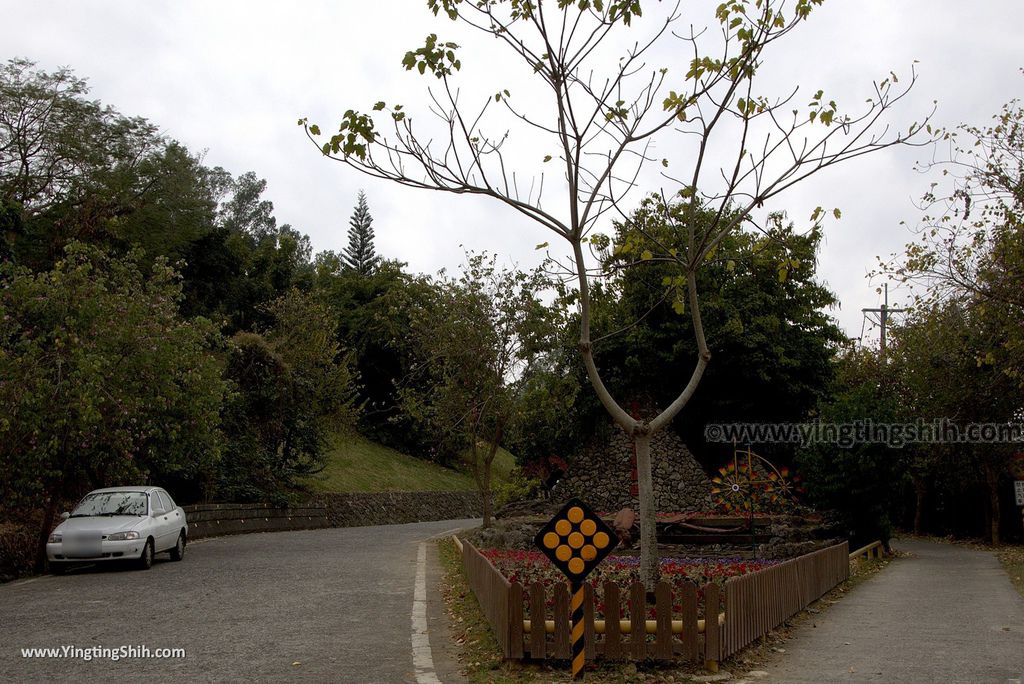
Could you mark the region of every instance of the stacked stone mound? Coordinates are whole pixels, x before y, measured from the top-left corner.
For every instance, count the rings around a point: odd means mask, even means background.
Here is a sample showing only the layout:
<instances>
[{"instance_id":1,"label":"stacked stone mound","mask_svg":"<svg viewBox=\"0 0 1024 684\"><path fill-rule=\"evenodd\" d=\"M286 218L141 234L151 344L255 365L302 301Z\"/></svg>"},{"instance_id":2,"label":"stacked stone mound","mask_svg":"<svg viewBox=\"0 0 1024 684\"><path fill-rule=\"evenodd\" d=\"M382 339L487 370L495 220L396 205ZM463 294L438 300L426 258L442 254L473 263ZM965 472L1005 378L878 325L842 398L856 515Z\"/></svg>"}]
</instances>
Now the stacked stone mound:
<instances>
[{"instance_id":1,"label":"stacked stone mound","mask_svg":"<svg viewBox=\"0 0 1024 684\"><path fill-rule=\"evenodd\" d=\"M638 511L639 504L636 498L631 496L633 447L631 438L620 430L614 430L610 435L591 444L569 460L569 474L553 487L552 497L560 502L576 495L597 511L614 512L626 506ZM677 435L669 431L662 431L654 435L651 443L655 504L658 512L676 512L709 511L713 506L710 495L711 483L706 473Z\"/></svg>"}]
</instances>

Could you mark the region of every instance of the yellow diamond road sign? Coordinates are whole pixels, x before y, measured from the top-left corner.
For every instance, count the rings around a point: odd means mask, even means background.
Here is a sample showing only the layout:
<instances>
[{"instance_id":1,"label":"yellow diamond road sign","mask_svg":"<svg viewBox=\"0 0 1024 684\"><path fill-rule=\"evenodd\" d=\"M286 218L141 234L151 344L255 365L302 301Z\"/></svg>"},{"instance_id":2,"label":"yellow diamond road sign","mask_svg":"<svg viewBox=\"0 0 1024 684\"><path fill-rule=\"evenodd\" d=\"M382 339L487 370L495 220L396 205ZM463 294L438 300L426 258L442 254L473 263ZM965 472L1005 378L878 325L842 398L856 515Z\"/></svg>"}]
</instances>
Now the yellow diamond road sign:
<instances>
[{"instance_id":1,"label":"yellow diamond road sign","mask_svg":"<svg viewBox=\"0 0 1024 684\"><path fill-rule=\"evenodd\" d=\"M618 540L612 529L606 524L581 501L573 498L537 533L534 542L555 565L571 580L579 581L586 577L615 547Z\"/></svg>"}]
</instances>

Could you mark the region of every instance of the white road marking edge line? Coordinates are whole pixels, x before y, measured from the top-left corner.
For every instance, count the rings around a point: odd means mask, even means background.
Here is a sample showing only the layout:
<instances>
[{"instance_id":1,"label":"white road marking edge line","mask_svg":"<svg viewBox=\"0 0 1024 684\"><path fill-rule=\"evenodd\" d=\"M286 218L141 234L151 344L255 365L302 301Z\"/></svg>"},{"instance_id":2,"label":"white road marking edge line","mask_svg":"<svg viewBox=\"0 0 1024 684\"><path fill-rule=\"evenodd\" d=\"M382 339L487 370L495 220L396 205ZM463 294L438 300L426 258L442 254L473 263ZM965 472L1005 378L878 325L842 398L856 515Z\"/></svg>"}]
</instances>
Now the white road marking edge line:
<instances>
[{"instance_id":1,"label":"white road marking edge line","mask_svg":"<svg viewBox=\"0 0 1024 684\"><path fill-rule=\"evenodd\" d=\"M421 542L418 547L416 576L415 581L412 614L412 651L416 680L418 684L441 684L435 673L428 633L428 626L426 616L426 542Z\"/></svg>"}]
</instances>

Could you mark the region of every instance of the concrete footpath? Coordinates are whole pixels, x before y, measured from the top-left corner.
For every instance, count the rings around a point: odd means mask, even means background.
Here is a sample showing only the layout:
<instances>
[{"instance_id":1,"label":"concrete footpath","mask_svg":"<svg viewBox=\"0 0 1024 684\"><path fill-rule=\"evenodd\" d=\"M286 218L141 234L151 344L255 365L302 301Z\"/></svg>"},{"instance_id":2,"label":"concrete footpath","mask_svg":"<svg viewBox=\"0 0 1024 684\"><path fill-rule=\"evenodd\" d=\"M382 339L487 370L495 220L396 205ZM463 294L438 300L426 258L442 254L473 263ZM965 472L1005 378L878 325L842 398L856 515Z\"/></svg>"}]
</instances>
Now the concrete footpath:
<instances>
[{"instance_id":1,"label":"concrete footpath","mask_svg":"<svg viewBox=\"0 0 1024 684\"><path fill-rule=\"evenodd\" d=\"M851 591L847 597L797 628L783 652L761 668L769 673L755 681L788 683L849 682L977 683L1024 684L1024 599L1014 589L994 553L947 544L914 540L897 541L894 547L909 554Z\"/></svg>"}]
</instances>

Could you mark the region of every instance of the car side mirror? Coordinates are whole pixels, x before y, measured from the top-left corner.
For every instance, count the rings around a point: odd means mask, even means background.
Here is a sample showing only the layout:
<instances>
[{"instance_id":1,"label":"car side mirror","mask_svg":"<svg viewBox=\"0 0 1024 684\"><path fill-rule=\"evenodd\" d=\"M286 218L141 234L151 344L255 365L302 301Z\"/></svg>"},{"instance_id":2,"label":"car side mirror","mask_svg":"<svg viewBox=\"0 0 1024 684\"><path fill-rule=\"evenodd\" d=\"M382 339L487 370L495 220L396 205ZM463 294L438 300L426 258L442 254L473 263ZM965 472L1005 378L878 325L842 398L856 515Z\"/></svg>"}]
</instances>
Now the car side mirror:
<instances>
[{"instance_id":1,"label":"car side mirror","mask_svg":"<svg viewBox=\"0 0 1024 684\"><path fill-rule=\"evenodd\" d=\"M70 516L70 512L64 511L66 512L62 512L60 516L62 520L67 520Z\"/></svg>"}]
</instances>

